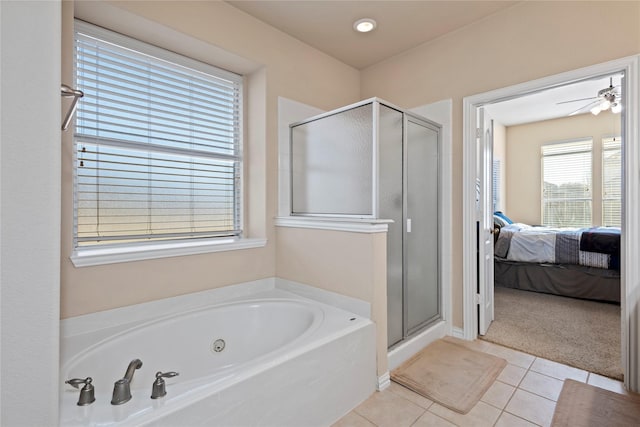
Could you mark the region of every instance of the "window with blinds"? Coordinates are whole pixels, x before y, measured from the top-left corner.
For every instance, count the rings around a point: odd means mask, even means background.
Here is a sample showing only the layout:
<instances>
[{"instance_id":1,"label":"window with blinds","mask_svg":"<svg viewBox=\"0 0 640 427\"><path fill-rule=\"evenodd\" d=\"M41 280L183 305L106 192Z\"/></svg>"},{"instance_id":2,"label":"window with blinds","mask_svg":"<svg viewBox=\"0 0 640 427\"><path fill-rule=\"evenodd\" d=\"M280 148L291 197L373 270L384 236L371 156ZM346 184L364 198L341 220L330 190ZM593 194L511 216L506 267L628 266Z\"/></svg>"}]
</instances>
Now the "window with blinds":
<instances>
[{"instance_id":1,"label":"window with blinds","mask_svg":"<svg viewBox=\"0 0 640 427\"><path fill-rule=\"evenodd\" d=\"M550 144L542 146L542 219L543 225L558 227L588 227L592 224L592 139L586 139L572 142Z\"/></svg>"},{"instance_id":2,"label":"window with blinds","mask_svg":"<svg viewBox=\"0 0 640 427\"><path fill-rule=\"evenodd\" d=\"M240 76L76 20L75 31L75 66L76 86L85 93L78 103L74 141L76 149L75 180L75 247L104 244L230 237L241 235L241 118L242 80Z\"/></svg>"},{"instance_id":3,"label":"window with blinds","mask_svg":"<svg viewBox=\"0 0 640 427\"><path fill-rule=\"evenodd\" d=\"M500 188L501 180L500 176L501 166L501 160L493 160L492 176L493 198L493 212L499 211L501 210L500 197L500 193L501 189Z\"/></svg>"},{"instance_id":4,"label":"window with blinds","mask_svg":"<svg viewBox=\"0 0 640 427\"><path fill-rule=\"evenodd\" d=\"M602 206L603 210L602 217L604 226L621 226L622 186L622 149L620 137L603 139L602 156L602 181L603 195Z\"/></svg>"}]
</instances>

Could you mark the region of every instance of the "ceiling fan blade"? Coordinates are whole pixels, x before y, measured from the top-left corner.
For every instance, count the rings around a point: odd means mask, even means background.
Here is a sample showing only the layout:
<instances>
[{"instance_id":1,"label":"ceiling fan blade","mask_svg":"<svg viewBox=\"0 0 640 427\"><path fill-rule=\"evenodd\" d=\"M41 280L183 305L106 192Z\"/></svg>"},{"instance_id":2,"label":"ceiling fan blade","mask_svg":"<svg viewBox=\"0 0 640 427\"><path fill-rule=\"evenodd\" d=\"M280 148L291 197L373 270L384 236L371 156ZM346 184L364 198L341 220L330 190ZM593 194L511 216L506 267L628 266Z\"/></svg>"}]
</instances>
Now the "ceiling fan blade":
<instances>
[{"instance_id":1,"label":"ceiling fan blade","mask_svg":"<svg viewBox=\"0 0 640 427\"><path fill-rule=\"evenodd\" d=\"M564 101L556 103L556 105L558 105L563 104L576 102L581 101L585 101L595 99L598 97L588 97L590 98L573 99L575 100Z\"/></svg>"},{"instance_id":2,"label":"ceiling fan blade","mask_svg":"<svg viewBox=\"0 0 640 427\"><path fill-rule=\"evenodd\" d=\"M596 100L591 102L574 111L569 114L568 115L568 116L572 116L584 112L588 111L594 106L600 102L599 98Z\"/></svg>"}]
</instances>

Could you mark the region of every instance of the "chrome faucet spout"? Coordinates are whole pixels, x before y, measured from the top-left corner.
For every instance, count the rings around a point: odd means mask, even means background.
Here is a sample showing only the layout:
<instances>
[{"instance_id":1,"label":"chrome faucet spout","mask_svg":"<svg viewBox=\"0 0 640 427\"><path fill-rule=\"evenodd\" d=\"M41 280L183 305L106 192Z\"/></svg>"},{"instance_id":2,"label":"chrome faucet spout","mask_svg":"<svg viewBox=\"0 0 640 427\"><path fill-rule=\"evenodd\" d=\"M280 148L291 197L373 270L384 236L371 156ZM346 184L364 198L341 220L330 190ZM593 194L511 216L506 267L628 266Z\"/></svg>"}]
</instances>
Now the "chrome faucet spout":
<instances>
[{"instance_id":1,"label":"chrome faucet spout","mask_svg":"<svg viewBox=\"0 0 640 427\"><path fill-rule=\"evenodd\" d=\"M142 361L139 359L133 359L129 364L125 373L124 378L130 382L131 382L132 379L135 371L136 370L142 367Z\"/></svg>"}]
</instances>

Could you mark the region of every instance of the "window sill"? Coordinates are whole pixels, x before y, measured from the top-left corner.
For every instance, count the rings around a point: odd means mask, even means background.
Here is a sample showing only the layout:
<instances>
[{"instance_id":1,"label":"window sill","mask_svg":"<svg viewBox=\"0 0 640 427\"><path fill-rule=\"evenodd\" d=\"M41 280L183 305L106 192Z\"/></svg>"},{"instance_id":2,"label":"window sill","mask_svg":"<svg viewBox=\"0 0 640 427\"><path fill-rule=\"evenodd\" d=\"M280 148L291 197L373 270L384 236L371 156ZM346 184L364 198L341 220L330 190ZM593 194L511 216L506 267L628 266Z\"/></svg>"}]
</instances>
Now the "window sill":
<instances>
[{"instance_id":1,"label":"window sill","mask_svg":"<svg viewBox=\"0 0 640 427\"><path fill-rule=\"evenodd\" d=\"M379 233L388 231L388 224L393 222L392 220L382 219L357 218L337 217L304 216L288 216L284 217L277 217L274 224L279 227L306 228L323 230L342 231L358 233Z\"/></svg>"},{"instance_id":2,"label":"window sill","mask_svg":"<svg viewBox=\"0 0 640 427\"><path fill-rule=\"evenodd\" d=\"M254 238L250 239L226 239L222 241L190 242L171 242L148 245L132 245L104 248L85 248L74 251L70 258L75 267L83 267L154 259L236 250L264 247L268 243L266 239Z\"/></svg>"}]
</instances>

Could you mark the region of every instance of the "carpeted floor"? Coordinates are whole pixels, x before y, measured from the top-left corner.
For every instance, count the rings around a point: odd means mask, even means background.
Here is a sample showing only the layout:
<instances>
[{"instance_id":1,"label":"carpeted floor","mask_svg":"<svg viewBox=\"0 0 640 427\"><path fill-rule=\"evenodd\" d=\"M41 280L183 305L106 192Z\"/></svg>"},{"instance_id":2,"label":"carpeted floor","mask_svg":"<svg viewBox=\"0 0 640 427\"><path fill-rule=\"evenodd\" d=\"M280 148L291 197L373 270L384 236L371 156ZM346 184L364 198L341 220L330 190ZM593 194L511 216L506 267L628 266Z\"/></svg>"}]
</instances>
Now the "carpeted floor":
<instances>
[{"instance_id":1,"label":"carpeted floor","mask_svg":"<svg viewBox=\"0 0 640 427\"><path fill-rule=\"evenodd\" d=\"M622 379L620 344L620 306L612 304L602 303L539 293L495 287L495 319L483 339L541 357L617 379Z\"/></svg>"}]
</instances>

